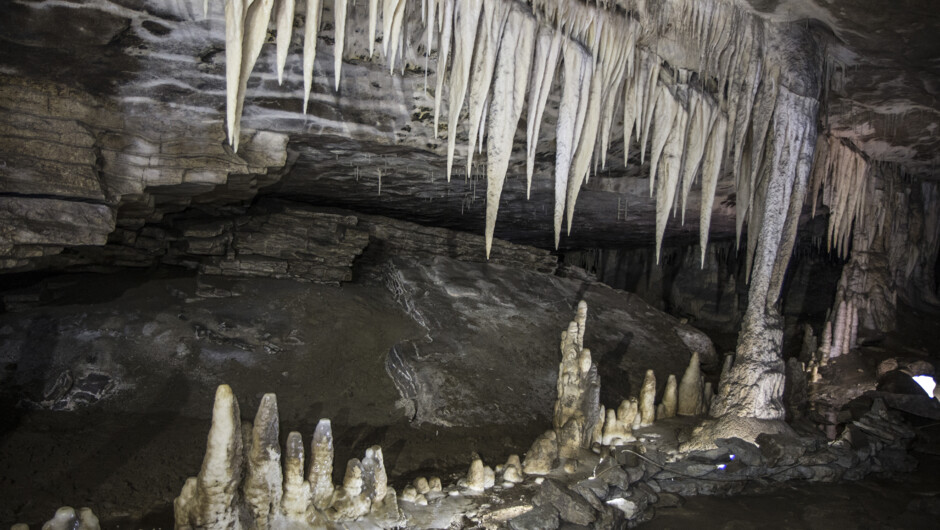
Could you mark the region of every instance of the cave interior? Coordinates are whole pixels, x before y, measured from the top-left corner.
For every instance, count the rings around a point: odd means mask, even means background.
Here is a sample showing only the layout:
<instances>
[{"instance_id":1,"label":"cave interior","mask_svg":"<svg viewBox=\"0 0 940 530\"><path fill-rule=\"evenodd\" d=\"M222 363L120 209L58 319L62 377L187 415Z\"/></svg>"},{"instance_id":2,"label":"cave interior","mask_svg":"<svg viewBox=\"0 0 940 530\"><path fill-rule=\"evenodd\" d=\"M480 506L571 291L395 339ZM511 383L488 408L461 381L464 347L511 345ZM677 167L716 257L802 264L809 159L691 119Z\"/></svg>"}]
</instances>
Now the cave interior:
<instances>
[{"instance_id":1,"label":"cave interior","mask_svg":"<svg viewBox=\"0 0 940 530\"><path fill-rule=\"evenodd\" d=\"M0 524L17 528L286 528L931 528L940 514L940 390L933 387L940 356L940 11L927 0L529 0L0 0Z\"/></svg>"}]
</instances>

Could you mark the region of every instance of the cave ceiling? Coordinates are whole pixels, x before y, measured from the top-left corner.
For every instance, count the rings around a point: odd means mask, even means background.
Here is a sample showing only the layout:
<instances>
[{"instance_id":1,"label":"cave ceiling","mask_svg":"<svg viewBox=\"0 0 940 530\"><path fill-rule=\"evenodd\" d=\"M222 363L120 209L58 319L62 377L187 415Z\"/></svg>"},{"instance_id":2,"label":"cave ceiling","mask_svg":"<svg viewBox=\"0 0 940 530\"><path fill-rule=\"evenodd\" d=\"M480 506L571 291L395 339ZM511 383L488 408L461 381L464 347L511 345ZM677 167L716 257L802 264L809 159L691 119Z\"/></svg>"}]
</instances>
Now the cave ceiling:
<instances>
[{"instance_id":1,"label":"cave ceiling","mask_svg":"<svg viewBox=\"0 0 940 530\"><path fill-rule=\"evenodd\" d=\"M197 0L96 0L83 2L4 0L0 17L0 200L0 259L9 270L73 245L103 245L116 226L135 229L194 206L210 212L266 195L379 214L482 234L487 190L484 157L477 154L470 178L465 177L467 122L458 123L454 178L446 180L446 111L435 135L433 116L437 49L425 60L425 31L417 1L406 10L402 65L391 75L381 52L369 59L367 34L368 2L350 3L341 84L334 90L332 2L324 2L312 91L307 114L303 113L302 49L303 3L299 1L283 84L279 87L275 70L274 22L248 83L242 125L246 142L236 154L225 140L226 99L224 2L210 0L207 17ZM937 130L940 125L940 14L929 0L903 0L888 3L864 0L834 2L751 0L739 6L785 27L792 24L812 41L806 50L793 50L819 59L825 84L820 124L833 135L847 139L873 161L897 163L908 173L931 178L940 159ZM606 168L595 169L582 189L570 236L562 237L561 248L652 244L655 236L656 200L649 195L649 160L640 164L635 146L624 168L621 124L615 121ZM526 201L525 112L520 123L502 197L495 237L551 248L555 130L560 94L556 77L541 131L530 198ZM712 240L735 237L735 178L727 170L718 182L711 223ZM691 242L698 240L700 183L694 184L683 224L678 216L668 221L666 241ZM606 8L624 14L624 2L610 2Z\"/></svg>"}]
</instances>

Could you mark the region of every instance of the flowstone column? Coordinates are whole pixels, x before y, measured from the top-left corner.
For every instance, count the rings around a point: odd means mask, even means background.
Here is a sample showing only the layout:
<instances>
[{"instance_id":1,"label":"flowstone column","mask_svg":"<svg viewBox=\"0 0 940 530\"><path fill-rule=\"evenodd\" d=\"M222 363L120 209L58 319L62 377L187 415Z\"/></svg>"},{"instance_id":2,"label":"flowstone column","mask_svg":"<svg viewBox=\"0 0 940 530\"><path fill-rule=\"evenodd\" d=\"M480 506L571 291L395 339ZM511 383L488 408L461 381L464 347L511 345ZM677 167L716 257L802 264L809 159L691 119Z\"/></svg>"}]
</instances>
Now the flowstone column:
<instances>
[{"instance_id":1,"label":"flowstone column","mask_svg":"<svg viewBox=\"0 0 940 530\"><path fill-rule=\"evenodd\" d=\"M742 323L734 364L720 384L719 392L713 402L710 412L713 417L732 417L765 420L783 420L785 413L782 398L784 383L784 363L781 357L783 332L778 303L784 274L792 252L800 213L804 201L816 137L817 99L798 95L781 85L777 98L773 120L773 132L765 148L765 165L760 185L763 189L762 213L759 223L750 225L749 230L759 230L750 278L749 302Z\"/></svg>"}]
</instances>

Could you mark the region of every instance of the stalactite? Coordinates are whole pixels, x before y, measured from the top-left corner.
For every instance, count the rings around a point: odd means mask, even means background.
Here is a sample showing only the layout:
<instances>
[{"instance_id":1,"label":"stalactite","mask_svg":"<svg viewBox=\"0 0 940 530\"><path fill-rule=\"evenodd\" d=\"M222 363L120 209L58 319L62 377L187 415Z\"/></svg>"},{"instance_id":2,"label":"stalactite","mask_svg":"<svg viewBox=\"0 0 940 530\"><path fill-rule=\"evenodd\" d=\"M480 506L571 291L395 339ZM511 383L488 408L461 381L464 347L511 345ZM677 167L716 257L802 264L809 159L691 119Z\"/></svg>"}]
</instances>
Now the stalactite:
<instances>
[{"instance_id":1,"label":"stalactite","mask_svg":"<svg viewBox=\"0 0 940 530\"><path fill-rule=\"evenodd\" d=\"M513 137L523 108L528 82L537 24L534 18L515 7L509 15L504 38L515 45L501 47L498 55L490 111L487 147L487 193L485 239L486 257L489 258L501 193L512 152Z\"/></svg>"},{"instance_id":2,"label":"stalactite","mask_svg":"<svg viewBox=\"0 0 940 530\"><path fill-rule=\"evenodd\" d=\"M436 91L435 95L434 118L434 136L437 137L439 130L439 117L447 60L450 50L450 44L452 36L454 3L455 0L444 0L443 10L444 18L444 24L440 36L440 44L438 58ZM456 123L452 124L455 128Z\"/></svg>"},{"instance_id":3,"label":"stalactite","mask_svg":"<svg viewBox=\"0 0 940 530\"><path fill-rule=\"evenodd\" d=\"M292 35L295 4L295 0L278 0L275 13L277 33L276 40L276 64L278 83L280 86L283 81L283 74Z\"/></svg>"},{"instance_id":4,"label":"stalactite","mask_svg":"<svg viewBox=\"0 0 940 530\"><path fill-rule=\"evenodd\" d=\"M248 80L256 62L266 38L268 25L273 7L273 0L257 0L249 4L245 15L243 45L241 60L240 78L237 91L234 129L233 150L237 152L239 143L240 129L240 123Z\"/></svg>"},{"instance_id":5,"label":"stalactite","mask_svg":"<svg viewBox=\"0 0 940 530\"><path fill-rule=\"evenodd\" d=\"M455 44L450 79L448 126L447 166L446 175L449 183L451 176L455 149L458 120L466 95L472 61L472 53L477 34L482 6L482 0L468 0L455 3ZM429 18L433 20L433 13Z\"/></svg>"},{"instance_id":6,"label":"stalactite","mask_svg":"<svg viewBox=\"0 0 940 530\"><path fill-rule=\"evenodd\" d=\"M527 120L527 178L526 195L528 200L530 194L535 158L542 118L557 67L558 60L561 49L562 33L556 29L542 26L539 31L536 48L533 71L533 78L530 85L529 102L529 110Z\"/></svg>"},{"instance_id":7,"label":"stalactite","mask_svg":"<svg viewBox=\"0 0 940 530\"><path fill-rule=\"evenodd\" d=\"M317 35L322 9L321 0L306 0L306 20L304 30L303 67L304 98L303 103L303 111L306 115L310 92L311 92L313 76L313 70L316 54Z\"/></svg>"},{"instance_id":8,"label":"stalactite","mask_svg":"<svg viewBox=\"0 0 940 530\"><path fill-rule=\"evenodd\" d=\"M590 64L583 49L579 46L565 42L563 54L563 87L556 128L555 196L554 223L555 247L558 248L573 152L579 133L579 123L578 115L582 107L581 100L586 98L587 94L583 92L585 82L590 83Z\"/></svg>"},{"instance_id":9,"label":"stalactite","mask_svg":"<svg viewBox=\"0 0 940 530\"><path fill-rule=\"evenodd\" d=\"M467 165L467 178L471 175L474 149L477 143L477 135L484 129L481 123L484 118L487 99L493 76L500 39L508 11L503 2L484 2L476 47L476 51L473 56L469 101L469 127Z\"/></svg>"},{"instance_id":10,"label":"stalactite","mask_svg":"<svg viewBox=\"0 0 940 530\"><path fill-rule=\"evenodd\" d=\"M679 181L683 154L687 132L688 113L681 104L677 104L675 118L663 149L660 162L661 171L658 180L658 185L656 204L656 262L659 263L662 242L670 210L676 195L676 191Z\"/></svg>"}]
</instances>

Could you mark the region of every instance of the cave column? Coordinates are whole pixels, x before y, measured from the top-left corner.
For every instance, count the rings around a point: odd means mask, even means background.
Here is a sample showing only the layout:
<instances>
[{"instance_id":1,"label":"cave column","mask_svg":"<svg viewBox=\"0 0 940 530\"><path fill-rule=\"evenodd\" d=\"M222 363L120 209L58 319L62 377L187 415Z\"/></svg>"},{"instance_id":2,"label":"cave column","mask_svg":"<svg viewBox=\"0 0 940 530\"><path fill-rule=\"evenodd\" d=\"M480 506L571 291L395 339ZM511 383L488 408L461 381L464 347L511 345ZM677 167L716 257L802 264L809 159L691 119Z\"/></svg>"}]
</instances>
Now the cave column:
<instances>
[{"instance_id":1,"label":"cave column","mask_svg":"<svg viewBox=\"0 0 940 530\"><path fill-rule=\"evenodd\" d=\"M783 322L778 303L783 277L791 256L811 168L816 137L817 100L791 92L786 86L780 86L774 113L772 134L767 137L765 164L758 183L758 194L764 197L754 205L762 208L760 222L748 228L759 232L750 278L748 305L742 323L734 364L720 384L719 392L712 404L710 413L714 418L729 415L770 420L783 420L785 412L782 402L784 383L784 364L782 357Z\"/></svg>"}]
</instances>

